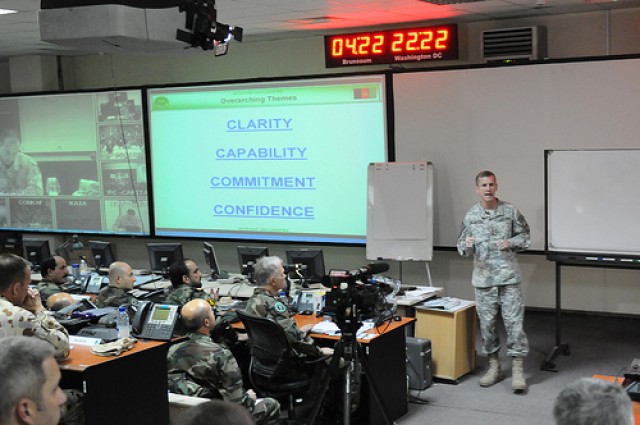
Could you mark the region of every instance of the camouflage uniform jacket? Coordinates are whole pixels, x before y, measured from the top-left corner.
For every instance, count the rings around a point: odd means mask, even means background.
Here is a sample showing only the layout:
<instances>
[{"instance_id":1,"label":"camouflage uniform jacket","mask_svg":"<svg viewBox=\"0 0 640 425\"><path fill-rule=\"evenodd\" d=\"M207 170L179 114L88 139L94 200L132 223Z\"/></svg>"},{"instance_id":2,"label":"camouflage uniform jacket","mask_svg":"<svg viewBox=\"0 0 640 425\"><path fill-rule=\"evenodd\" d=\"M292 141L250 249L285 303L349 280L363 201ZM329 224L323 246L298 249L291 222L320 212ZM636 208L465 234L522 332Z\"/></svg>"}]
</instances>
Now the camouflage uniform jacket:
<instances>
[{"instance_id":1,"label":"camouflage uniform jacket","mask_svg":"<svg viewBox=\"0 0 640 425\"><path fill-rule=\"evenodd\" d=\"M194 299L207 299L209 295L200 288L194 288L186 284L182 284L169 293L165 301L166 304L172 304L181 306Z\"/></svg>"},{"instance_id":2,"label":"camouflage uniform jacket","mask_svg":"<svg viewBox=\"0 0 640 425\"><path fill-rule=\"evenodd\" d=\"M34 336L51 343L55 350L55 357L59 360L67 357L70 351L69 342L69 338L67 330L54 319L49 311L44 311L34 314L24 308L16 306L4 297L0 297L0 338L8 336Z\"/></svg>"},{"instance_id":3,"label":"camouflage uniform jacket","mask_svg":"<svg viewBox=\"0 0 640 425\"><path fill-rule=\"evenodd\" d=\"M316 356L322 356L321 352L312 339L298 328L290 313L288 308L279 300L274 297L264 288L256 288L253 295L247 302L245 310L247 313L262 317L266 317L275 321L282 326L292 347L301 353Z\"/></svg>"},{"instance_id":4,"label":"camouflage uniform jacket","mask_svg":"<svg viewBox=\"0 0 640 425\"><path fill-rule=\"evenodd\" d=\"M96 306L100 308L107 307L118 307L122 305L137 305L138 301L136 298L126 292L124 289L111 286L108 286L100 291L100 292L96 298Z\"/></svg>"},{"instance_id":5,"label":"camouflage uniform jacket","mask_svg":"<svg viewBox=\"0 0 640 425\"><path fill-rule=\"evenodd\" d=\"M213 394L219 393L225 401L238 403L253 411L256 403L243 388L242 374L235 358L229 350L212 341L209 335L194 333L187 333L188 340L174 345L170 347L167 356L168 384L169 392L193 396L209 397Z\"/></svg>"},{"instance_id":6,"label":"camouflage uniform jacket","mask_svg":"<svg viewBox=\"0 0 640 425\"><path fill-rule=\"evenodd\" d=\"M56 283L51 281L45 280L44 279L37 283L37 290L39 291L42 301L46 304L49 297L54 294L64 291L62 287Z\"/></svg>"},{"instance_id":7,"label":"camouflage uniform jacket","mask_svg":"<svg viewBox=\"0 0 640 425\"><path fill-rule=\"evenodd\" d=\"M458 252L464 256L474 255L474 265L472 281L473 286L477 288L486 288L521 283L521 275L516 256L516 252L526 250L530 244L530 229L524 217L514 205L499 200L495 210L486 210L478 203L468 211L464 219L457 243ZM509 240L510 246L507 250L499 250L496 245L497 240ZM473 248L467 248L465 240L470 236L475 237L475 242Z\"/></svg>"}]
</instances>

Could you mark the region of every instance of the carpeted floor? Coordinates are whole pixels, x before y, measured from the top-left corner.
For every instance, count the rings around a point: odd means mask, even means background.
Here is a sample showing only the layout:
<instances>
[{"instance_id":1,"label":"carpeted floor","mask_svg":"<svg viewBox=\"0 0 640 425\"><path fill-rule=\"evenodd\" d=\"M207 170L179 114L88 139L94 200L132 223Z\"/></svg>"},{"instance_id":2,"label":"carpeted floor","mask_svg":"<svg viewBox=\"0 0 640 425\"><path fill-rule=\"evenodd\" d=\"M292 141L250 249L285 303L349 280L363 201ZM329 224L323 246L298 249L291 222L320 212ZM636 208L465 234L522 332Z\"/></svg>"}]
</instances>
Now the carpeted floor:
<instances>
[{"instance_id":1,"label":"carpeted floor","mask_svg":"<svg viewBox=\"0 0 640 425\"><path fill-rule=\"evenodd\" d=\"M506 377L503 381L489 388L481 388L478 383L480 376L484 373L487 363L486 355L478 353L478 366L474 372L463 377L457 385L436 382L433 386L419 393L412 390L412 394L425 402L421 403L409 403L409 413L395 422L400 425L436 424L441 425L532 425L553 424L552 413L553 402L559 391L567 384L579 378L595 374L616 375L635 358L640 358L640 318L627 318L572 314L563 314L561 323L562 343L569 344L570 356L559 355L554 361L557 372L540 370L540 366L555 345L555 318L552 312L533 311L526 314L525 327L530 343L531 350L525 364L525 369L529 390L525 395L517 395L512 393L510 376L511 364L502 351L501 358ZM480 348L480 340L475 347Z\"/></svg>"}]
</instances>

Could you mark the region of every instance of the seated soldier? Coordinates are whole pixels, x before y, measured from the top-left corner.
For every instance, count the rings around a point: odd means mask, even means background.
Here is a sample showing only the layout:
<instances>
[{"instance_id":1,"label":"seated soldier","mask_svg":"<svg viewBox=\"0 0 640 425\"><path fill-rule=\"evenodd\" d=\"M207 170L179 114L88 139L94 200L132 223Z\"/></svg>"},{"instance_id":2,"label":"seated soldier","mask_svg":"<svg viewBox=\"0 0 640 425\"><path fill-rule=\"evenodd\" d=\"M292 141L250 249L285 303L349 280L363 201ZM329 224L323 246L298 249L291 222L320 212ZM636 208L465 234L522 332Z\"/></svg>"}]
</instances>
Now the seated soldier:
<instances>
[{"instance_id":1,"label":"seated soldier","mask_svg":"<svg viewBox=\"0 0 640 425\"><path fill-rule=\"evenodd\" d=\"M2 254L0 258L0 339L11 336L26 336L38 338L51 344L54 349L54 357L58 360L64 360L70 353L69 337L66 329L52 317L52 313L48 312L44 307L38 291L29 287L31 280L31 274L29 263L21 257L11 254ZM83 394L78 390L64 390L67 398L62 407L61 418L61 424L72 425L84 423Z\"/></svg>"},{"instance_id":2,"label":"seated soldier","mask_svg":"<svg viewBox=\"0 0 640 425\"><path fill-rule=\"evenodd\" d=\"M169 267L169 278L172 284L173 289L168 295L165 301L168 304L173 304L182 306L193 299L207 299L210 295L202 290L202 282L201 284L202 273L195 262L189 259L183 259L176 262Z\"/></svg>"},{"instance_id":3,"label":"seated soldier","mask_svg":"<svg viewBox=\"0 0 640 425\"><path fill-rule=\"evenodd\" d=\"M271 318L283 327L291 345L302 354L316 356L329 355L333 354L333 349L326 347L318 348L311 337L307 335L313 326L313 324L306 325L302 328L298 328L289 310L276 296L285 286L285 276L282 259L276 256L259 258L254 267L254 277L257 287L248 302L245 309L247 313L262 317Z\"/></svg>"},{"instance_id":4,"label":"seated soldier","mask_svg":"<svg viewBox=\"0 0 640 425\"><path fill-rule=\"evenodd\" d=\"M230 351L211 340L209 333L215 327L215 316L209 303L205 300L198 299L187 302L181 309L182 319L188 332L186 341L170 346L167 356L168 368L168 383L169 391L173 393L209 398L221 397L226 401L234 402L247 408L254 418L257 424L267 424L274 423L278 420L280 412L280 405L275 399L269 398L257 399L254 390L244 390L241 372L235 359Z\"/></svg>"},{"instance_id":5,"label":"seated soldier","mask_svg":"<svg viewBox=\"0 0 640 425\"><path fill-rule=\"evenodd\" d=\"M287 338L297 354L301 357L308 357L331 356L334 352L333 348L316 346L312 338L308 335L314 324L306 325L299 329L290 311L276 296L285 288L286 276L284 272L283 260L276 256L268 256L259 258L254 267L254 277L257 287L247 303L245 311L250 314L271 319L278 323L284 330ZM353 395L351 410L355 411L359 403L360 397L360 365L356 362L354 370L351 375L351 390ZM319 388L321 377L327 369L323 367L318 367L313 374L313 379L309 394L315 394L323 389ZM339 359L338 368L342 375L347 365L343 358ZM337 402L337 409L333 409L329 404L328 409L334 414L343 406ZM331 358L327 357L326 361L317 366L328 365ZM334 385L343 386L338 382L333 382ZM329 403L336 403L336 400L328 400Z\"/></svg>"},{"instance_id":6,"label":"seated soldier","mask_svg":"<svg viewBox=\"0 0 640 425\"><path fill-rule=\"evenodd\" d=\"M57 256L51 256L41 261L40 266L42 279L38 282L36 287L40 293L40 296L43 302L48 305L48 299L51 295L64 291L63 285L68 284L68 276L69 274L66 261L63 257Z\"/></svg>"},{"instance_id":7,"label":"seated soldier","mask_svg":"<svg viewBox=\"0 0 640 425\"><path fill-rule=\"evenodd\" d=\"M128 293L132 288L136 280L131 266L125 262L119 261L114 261L109 268L109 286L101 290L96 299L96 304L98 308L107 307L118 307L122 305L137 305L138 302L136 298Z\"/></svg>"},{"instance_id":8,"label":"seated soldier","mask_svg":"<svg viewBox=\"0 0 640 425\"><path fill-rule=\"evenodd\" d=\"M72 295L65 292L57 292L49 297L48 302L48 311L56 312L68 306L76 303L76 302Z\"/></svg>"}]
</instances>

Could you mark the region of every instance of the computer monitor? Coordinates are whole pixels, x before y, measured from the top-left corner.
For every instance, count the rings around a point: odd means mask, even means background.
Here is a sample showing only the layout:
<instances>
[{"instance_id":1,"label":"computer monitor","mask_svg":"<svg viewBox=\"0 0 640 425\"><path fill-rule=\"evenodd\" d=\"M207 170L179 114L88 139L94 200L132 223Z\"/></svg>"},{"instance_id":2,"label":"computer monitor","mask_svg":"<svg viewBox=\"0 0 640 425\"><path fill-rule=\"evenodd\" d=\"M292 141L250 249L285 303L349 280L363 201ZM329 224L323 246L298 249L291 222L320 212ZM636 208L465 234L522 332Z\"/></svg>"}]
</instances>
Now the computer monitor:
<instances>
[{"instance_id":1,"label":"computer monitor","mask_svg":"<svg viewBox=\"0 0 640 425\"><path fill-rule=\"evenodd\" d=\"M51 256L51 252L49 242L47 239L35 239L23 238L23 255L25 259L32 263L32 271L40 271L40 264L42 260Z\"/></svg>"},{"instance_id":2,"label":"computer monitor","mask_svg":"<svg viewBox=\"0 0 640 425\"><path fill-rule=\"evenodd\" d=\"M300 278L297 272L301 274L304 279L311 283L321 282L322 278L325 274L325 269L323 253L322 249L295 249L295 250L286 250L286 261L289 266L299 264L306 266L300 270L290 272L289 277L293 279Z\"/></svg>"},{"instance_id":3,"label":"computer monitor","mask_svg":"<svg viewBox=\"0 0 640 425\"><path fill-rule=\"evenodd\" d=\"M0 248L2 253L10 253L18 255L22 255L23 251L23 240L22 233L16 232L0 232Z\"/></svg>"},{"instance_id":4,"label":"computer monitor","mask_svg":"<svg viewBox=\"0 0 640 425\"><path fill-rule=\"evenodd\" d=\"M212 280L217 279L220 275L220 268L219 268L215 252L213 245L207 242L203 242L203 251L206 264L209 266L211 276L210 277Z\"/></svg>"},{"instance_id":5,"label":"computer monitor","mask_svg":"<svg viewBox=\"0 0 640 425\"><path fill-rule=\"evenodd\" d=\"M253 264L261 257L270 255L267 247L245 246L238 246L237 249L240 268L241 274L252 277L253 271Z\"/></svg>"},{"instance_id":6,"label":"computer monitor","mask_svg":"<svg viewBox=\"0 0 640 425\"><path fill-rule=\"evenodd\" d=\"M101 268L108 268L112 262L116 260L115 256L114 247L112 243L103 241L90 240L88 243L91 253L92 258L94 262L95 269L98 270Z\"/></svg>"},{"instance_id":7,"label":"computer monitor","mask_svg":"<svg viewBox=\"0 0 640 425\"><path fill-rule=\"evenodd\" d=\"M158 273L167 274L170 266L177 261L183 259L183 251L181 243L147 243L147 248L151 272Z\"/></svg>"}]
</instances>

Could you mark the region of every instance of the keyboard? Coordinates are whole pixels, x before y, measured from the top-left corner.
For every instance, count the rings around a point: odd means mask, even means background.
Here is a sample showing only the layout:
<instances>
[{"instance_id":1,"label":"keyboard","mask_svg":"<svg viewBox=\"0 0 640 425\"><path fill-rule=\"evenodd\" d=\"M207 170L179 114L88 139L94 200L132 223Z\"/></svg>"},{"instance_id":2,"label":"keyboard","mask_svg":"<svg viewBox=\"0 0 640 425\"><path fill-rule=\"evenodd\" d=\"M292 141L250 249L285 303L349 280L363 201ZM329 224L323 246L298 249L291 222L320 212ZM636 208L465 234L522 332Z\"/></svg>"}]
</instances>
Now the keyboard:
<instances>
[{"instance_id":1,"label":"keyboard","mask_svg":"<svg viewBox=\"0 0 640 425\"><path fill-rule=\"evenodd\" d=\"M138 288L139 286L158 281L162 279L162 275L149 274L151 275L142 275L136 276L136 281L133 286L135 287L133 288Z\"/></svg>"},{"instance_id":2,"label":"keyboard","mask_svg":"<svg viewBox=\"0 0 640 425\"><path fill-rule=\"evenodd\" d=\"M138 289L134 289L128 292L128 293L136 298L142 298L148 294L149 292L149 291Z\"/></svg>"},{"instance_id":3,"label":"keyboard","mask_svg":"<svg viewBox=\"0 0 640 425\"><path fill-rule=\"evenodd\" d=\"M81 329L91 324L92 319L80 318L70 318L66 319L57 319L58 323L59 323L70 333L68 334L74 335L78 333Z\"/></svg>"}]
</instances>

